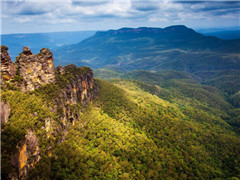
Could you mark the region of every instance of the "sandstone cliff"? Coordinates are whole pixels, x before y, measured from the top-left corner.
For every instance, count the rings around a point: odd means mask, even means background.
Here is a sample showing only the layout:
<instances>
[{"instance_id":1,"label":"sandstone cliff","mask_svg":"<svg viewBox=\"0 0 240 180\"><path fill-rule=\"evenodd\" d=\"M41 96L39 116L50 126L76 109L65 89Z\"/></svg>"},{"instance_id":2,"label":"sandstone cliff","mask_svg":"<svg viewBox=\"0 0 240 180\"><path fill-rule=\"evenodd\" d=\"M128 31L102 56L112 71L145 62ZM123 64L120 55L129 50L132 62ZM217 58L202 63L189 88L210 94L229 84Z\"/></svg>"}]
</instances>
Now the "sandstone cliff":
<instances>
[{"instance_id":1,"label":"sandstone cliff","mask_svg":"<svg viewBox=\"0 0 240 180\"><path fill-rule=\"evenodd\" d=\"M16 148L17 148L17 152L11 156L11 164L17 171L14 172L9 175L11 179L27 179L28 174L29 172L40 159L40 154L39 143L38 139L32 130L28 130L27 133L22 141L20 141Z\"/></svg>"},{"instance_id":2,"label":"sandstone cliff","mask_svg":"<svg viewBox=\"0 0 240 180\"><path fill-rule=\"evenodd\" d=\"M63 67L60 65L56 68L54 67L53 60L53 54L46 48L41 49L38 55L33 54L29 48L24 47L23 50L16 59L15 65L11 60L6 46L2 46L1 53L1 64L2 80L1 84L6 84L6 86L2 86L3 91L15 90L33 94L46 100L46 105L48 105L50 110L58 119L54 119L47 116L43 118L44 124L41 128L45 135L45 141L48 141L49 138L57 144L63 142L68 132L68 128L76 122L81 114L82 109L93 99L96 94L96 89L94 85L93 71L87 67L77 67L74 65L70 65ZM27 129L23 137L19 141L19 137L15 142L15 149L12 149L12 152L8 152L10 160L7 161L13 169L10 173L5 174L5 177L9 177L11 179L27 179L29 174L41 157L40 148L40 142L38 138L35 134L39 129L33 125L31 129ZM11 119L10 115L12 108L6 97L5 101L1 101L1 117L3 132ZM44 154L51 154L52 145L47 145ZM39 112L33 112L29 117L34 118L39 116ZM8 127L7 131L11 131L11 127Z\"/></svg>"},{"instance_id":3,"label":"sandstone cliff","mask_svg":"<svg viewBox=\"0 0 240 180\"><path fill-rule=\"evenodd\" d=\"M16 68L9 55L8 51L8 47L4 46L1 46L1 71L3 80L8 81L13 78L16 74Z\"/></svg>"},{"instance_id":4,"label":"sandstone cliff","mask_svg":"<svg viewBox=\"0 0 240 180\"><path fill-rule=\"evenodd\" d=\"M53 63L53 54L49 51L50 50L45 48L41 49L40 53L36 55L32 54L31 50L29 48L25 47L24 47L22 52L16 59L16 64L19 70L19 73L22 78L23 76L23 82L24 80L26 90L28 91L32 91L41 86L55 81L55 69Z\"/></svg>"},{"instance_id":5,"label":"sandstone cliff","mask_svg":"<svg viewBox=\"0 0 240 180\"><path fill-rule=\"evenodd\" d=\"M10 106L8 102L1 99L1 126L4 127L4 126L8 121L10 114Z\"/></svg>"},{"instance_id":6,"label":"sandstone cliff","mask_svg":"<svg viewBox=\"0 0 240 180\"><path fill-rule=\"evenodd\" d=\"M62 108L62 121L65 126L67 120L68 120L72 123L74 123L78 118L80 114L80 111L73 108L71 109L74 105L77 105L80 101L83 106L91 101L96 93L93 90L93 73L91 69L87 67L83 67L79 68L74 65L69 65L64 68L60 66L58 66L58 82L62 83L62 86L61 91L58 98L56 98L56 102L57 106ZM61 78L61 76L67 78L67 81Z\"/></svg>"}]
</instances>

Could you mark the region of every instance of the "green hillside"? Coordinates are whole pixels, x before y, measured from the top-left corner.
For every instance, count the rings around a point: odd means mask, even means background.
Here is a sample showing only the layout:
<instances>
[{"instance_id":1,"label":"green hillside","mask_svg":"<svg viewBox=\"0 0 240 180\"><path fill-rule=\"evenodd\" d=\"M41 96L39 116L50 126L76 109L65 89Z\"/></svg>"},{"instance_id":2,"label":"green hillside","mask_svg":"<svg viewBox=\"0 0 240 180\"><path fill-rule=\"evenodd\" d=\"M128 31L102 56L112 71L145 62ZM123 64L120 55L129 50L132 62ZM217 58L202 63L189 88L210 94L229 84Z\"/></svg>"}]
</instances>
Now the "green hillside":
<instances>
[{"instance_id":1,"label":"green hillside","mask_svg":"<svg viewBox=\"0 0 240 180\"><path fill-rule=\"evenodd\" d=\"M53 113L49 111L49 107L53 106L50 101L45 105L43 98L48 97L50 92L57 88L57 83L52 90L48 84L48 91L35 91L27 93L8 90L3 90L1 96L9 101L13 113L2 134L2 163L2 172L6 173L12 170L8 165L9 155L13 150L13 142L18 142L24 135L27 128L33 129L40 141L41 159L30 173L30 179L37 177L41 179L164 179L168 178L177 179L235 179L240 178L240 141L239 136L228 122L234 120L237 116L235 109L227 102L223 98L217 89L199 84L187 74L183 74L181 79L176 79L163 77L168 83L155 85L134 80L115 80L111 82L95 79L94 87L98 89L98 96L90 103L82 109L81 115L74 125L69 126L67 135L62 143L55 143L60 136L52 135L46 139L45 131L41 128L45 114L53 119L53 129L59 124L58 112ZM34 118L33 112L38 112L39 116Z\"/></svg>"},{"instance_id":2,"label":"green hillside","mask_svg":"<svg viewBox=\"0 0 240 180\"><path fill-rule=\"evenodd\" d=\"M224 118L228 123L232 125L236 131L239 131L239 117L240 113L237 109L239 105L240 76L238 70L214 71L208 71L200 72L193 74L185 72L168 70L169 71L164 71L152 72L141 70L136 70L125 73L117 73L113 71L106 69L97 69L95 71L97 77L102 77L104 76L106 80L110 80L114 78L120 78L125 79L138 80L137 83L146 91L152 94L157 95L161 98L171 102L175 102L176 98L181 100L183 106L184 106L193 100L190 99L195 99L201 102L203 106L205 104L210 105L212 109L217 108L224 108L232 118L230 118L227 116ZM216 114L220 114L222 112L216 112ZM156 87L161 87L161 91L159 88ZM147 87L145 83L148 83ZM204 108L201 105L200 108ZM186 101L186 97L188 98Z\"/></svg>"},{"instance_id":3,"label":"green hillside","mask_svg":"<svg viewBox=\"0 0 240 180\"><path fill-rule=\"evenodd\" d=\"M238 104L238 101L236 100L232 103L231 97L235 94L240 90L240 70L225 70L203 71L198 71L194 73L190 73L181 71L170 70L162 71L155 71L135 70L127 72L124 72L113 70L110 68L105 68L103 69L98 69L94 70L95 76L102 79L109 80L116 78L129 79L138 80L150 84L164 86L168 86L172 83L168 80L176 79L177 80L182 80L189 83L205 85L211 86L216 88L220 91L227 101L231 103L235 106L234 104Z\"/></svg>"}]
</instances>

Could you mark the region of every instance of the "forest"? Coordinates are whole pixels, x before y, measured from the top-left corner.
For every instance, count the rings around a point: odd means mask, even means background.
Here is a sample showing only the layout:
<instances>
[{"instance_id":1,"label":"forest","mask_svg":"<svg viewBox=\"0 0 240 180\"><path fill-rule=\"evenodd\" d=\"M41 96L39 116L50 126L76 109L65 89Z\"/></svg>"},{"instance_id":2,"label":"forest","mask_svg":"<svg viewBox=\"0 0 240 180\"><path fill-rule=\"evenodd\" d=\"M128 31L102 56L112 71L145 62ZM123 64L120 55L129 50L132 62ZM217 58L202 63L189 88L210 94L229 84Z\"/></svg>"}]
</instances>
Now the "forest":
<instances>
[{"instance_id":1,"label":"forest","mask_svg":"<svg viewBox=\"0 0 240 180\"><path fill-rule=\"evenodd\" d=\"M75 123L68 123L66 139L59 143L64 131L57 131L58 127L63 125L60 119L61 111L51 111L51 107L55 107L54 100L60 92L62 88L78 75L88 72L90 69L78 68L73 71L66 69L66 73L58 76L56 82L41 87L33 91L25 93L10 87L2 88L1 99L9 102L11 109L11 113L8 123L3 127L1 143L2 147L2 177L7 179L9 173L15 171L10 163L11 155L16 152L16 145L26 134L28 129L32 129L39 141L41 159L30 172L28 179L76 179L233 179L240 178L239 104L239 92L227 99L223 92L212 86L200 84L195 76L183 72L171 71L159 72L156 78L156 73L137 71L125 74L125 78L111 79L106 81L95 78L93 88L97 90L97 96L89 103L84 105L81 101L71 106L72 110L80 112L80 116ZM48 134L43 127L45 117L52 118L52 133ZM38 116L33 115L36 111Z\"/></svg>"}]
</instances>

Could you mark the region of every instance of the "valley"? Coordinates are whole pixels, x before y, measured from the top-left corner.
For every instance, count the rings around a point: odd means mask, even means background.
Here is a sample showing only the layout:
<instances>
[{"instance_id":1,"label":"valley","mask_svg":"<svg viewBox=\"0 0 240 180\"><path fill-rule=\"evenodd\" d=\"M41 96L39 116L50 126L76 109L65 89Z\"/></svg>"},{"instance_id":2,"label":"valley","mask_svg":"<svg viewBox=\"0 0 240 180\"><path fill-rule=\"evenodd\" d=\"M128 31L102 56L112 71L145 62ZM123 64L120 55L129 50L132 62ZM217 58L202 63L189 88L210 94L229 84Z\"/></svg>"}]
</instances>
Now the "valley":
<instances>
[{"instance_id":1,"label":"valley","mask_svg":"<svg viewBox=\"0 0 240 180\"><path fill-rule=\"evenodd\" d=\"M215 37L204 36L185 26L172 26L165 28L124 28L117 30L101 31L81 41L77 44L67 45L52 49L42 48L38 54L25 46L15 61L9 56L10 47L1 46L1 136L2 165L1 170L3 179L230 179L240 179L240 40L222 40Z\"/></svg>"}]
</instances>

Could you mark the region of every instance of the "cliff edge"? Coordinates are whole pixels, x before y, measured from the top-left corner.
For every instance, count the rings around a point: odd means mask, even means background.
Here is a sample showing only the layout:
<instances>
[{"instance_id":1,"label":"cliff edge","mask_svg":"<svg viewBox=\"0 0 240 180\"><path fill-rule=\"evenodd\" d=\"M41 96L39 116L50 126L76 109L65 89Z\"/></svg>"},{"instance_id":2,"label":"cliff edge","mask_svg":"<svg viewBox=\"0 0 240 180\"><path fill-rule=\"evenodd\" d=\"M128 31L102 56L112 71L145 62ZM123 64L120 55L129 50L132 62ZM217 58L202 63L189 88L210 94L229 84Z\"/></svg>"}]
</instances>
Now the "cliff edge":
<instances>
[{"instance_id":1,"label":"cliff edge","mask_svg":"<svg viewBox=\"0 0 240 180\"><path fill-rule=\"evenodd\" d=\"M35 55L28 47L24 47L23 50L16 59L14 64L10 58L7 46L1 46L1 85L2 89L1 100L1 115L3 140L4 142L2 152L4 156L3 160L7 168L3 174L4 179L28 179L31 171L42 157L46 154L50 154L55 144L63 143L68 132L69 127L74 125L78 119L83 108L95 97L97 92L94 84L93 71L88 67L77 67L71 64L64 67L60 65L55 69L53 55L48 48L41 49L39 53ZM18 95L34 99L32 103L27 100L23 107L18 107L25 109L20 116L16 118L11 106L16 101L13 96ZM19 138L11 132L19 130L13 129L14 125L10 123L17 121L21 122L23 127L19 132ZM11 145L10 149L6 151L5 142L4 137L16 139ZM40 101L42 106L45 111L37 110L32 106L37 106ZM52 141L52 145L42 147L44 141ZM39 132L44 132L45 136L39 136ZM36 123L31 124L27 121ZM20 128L18 124L16 128ZM34 104L36 99L37 100L35 105ZM40 126L36 124L41 124Z\"/></svg>"}]
</instances>

